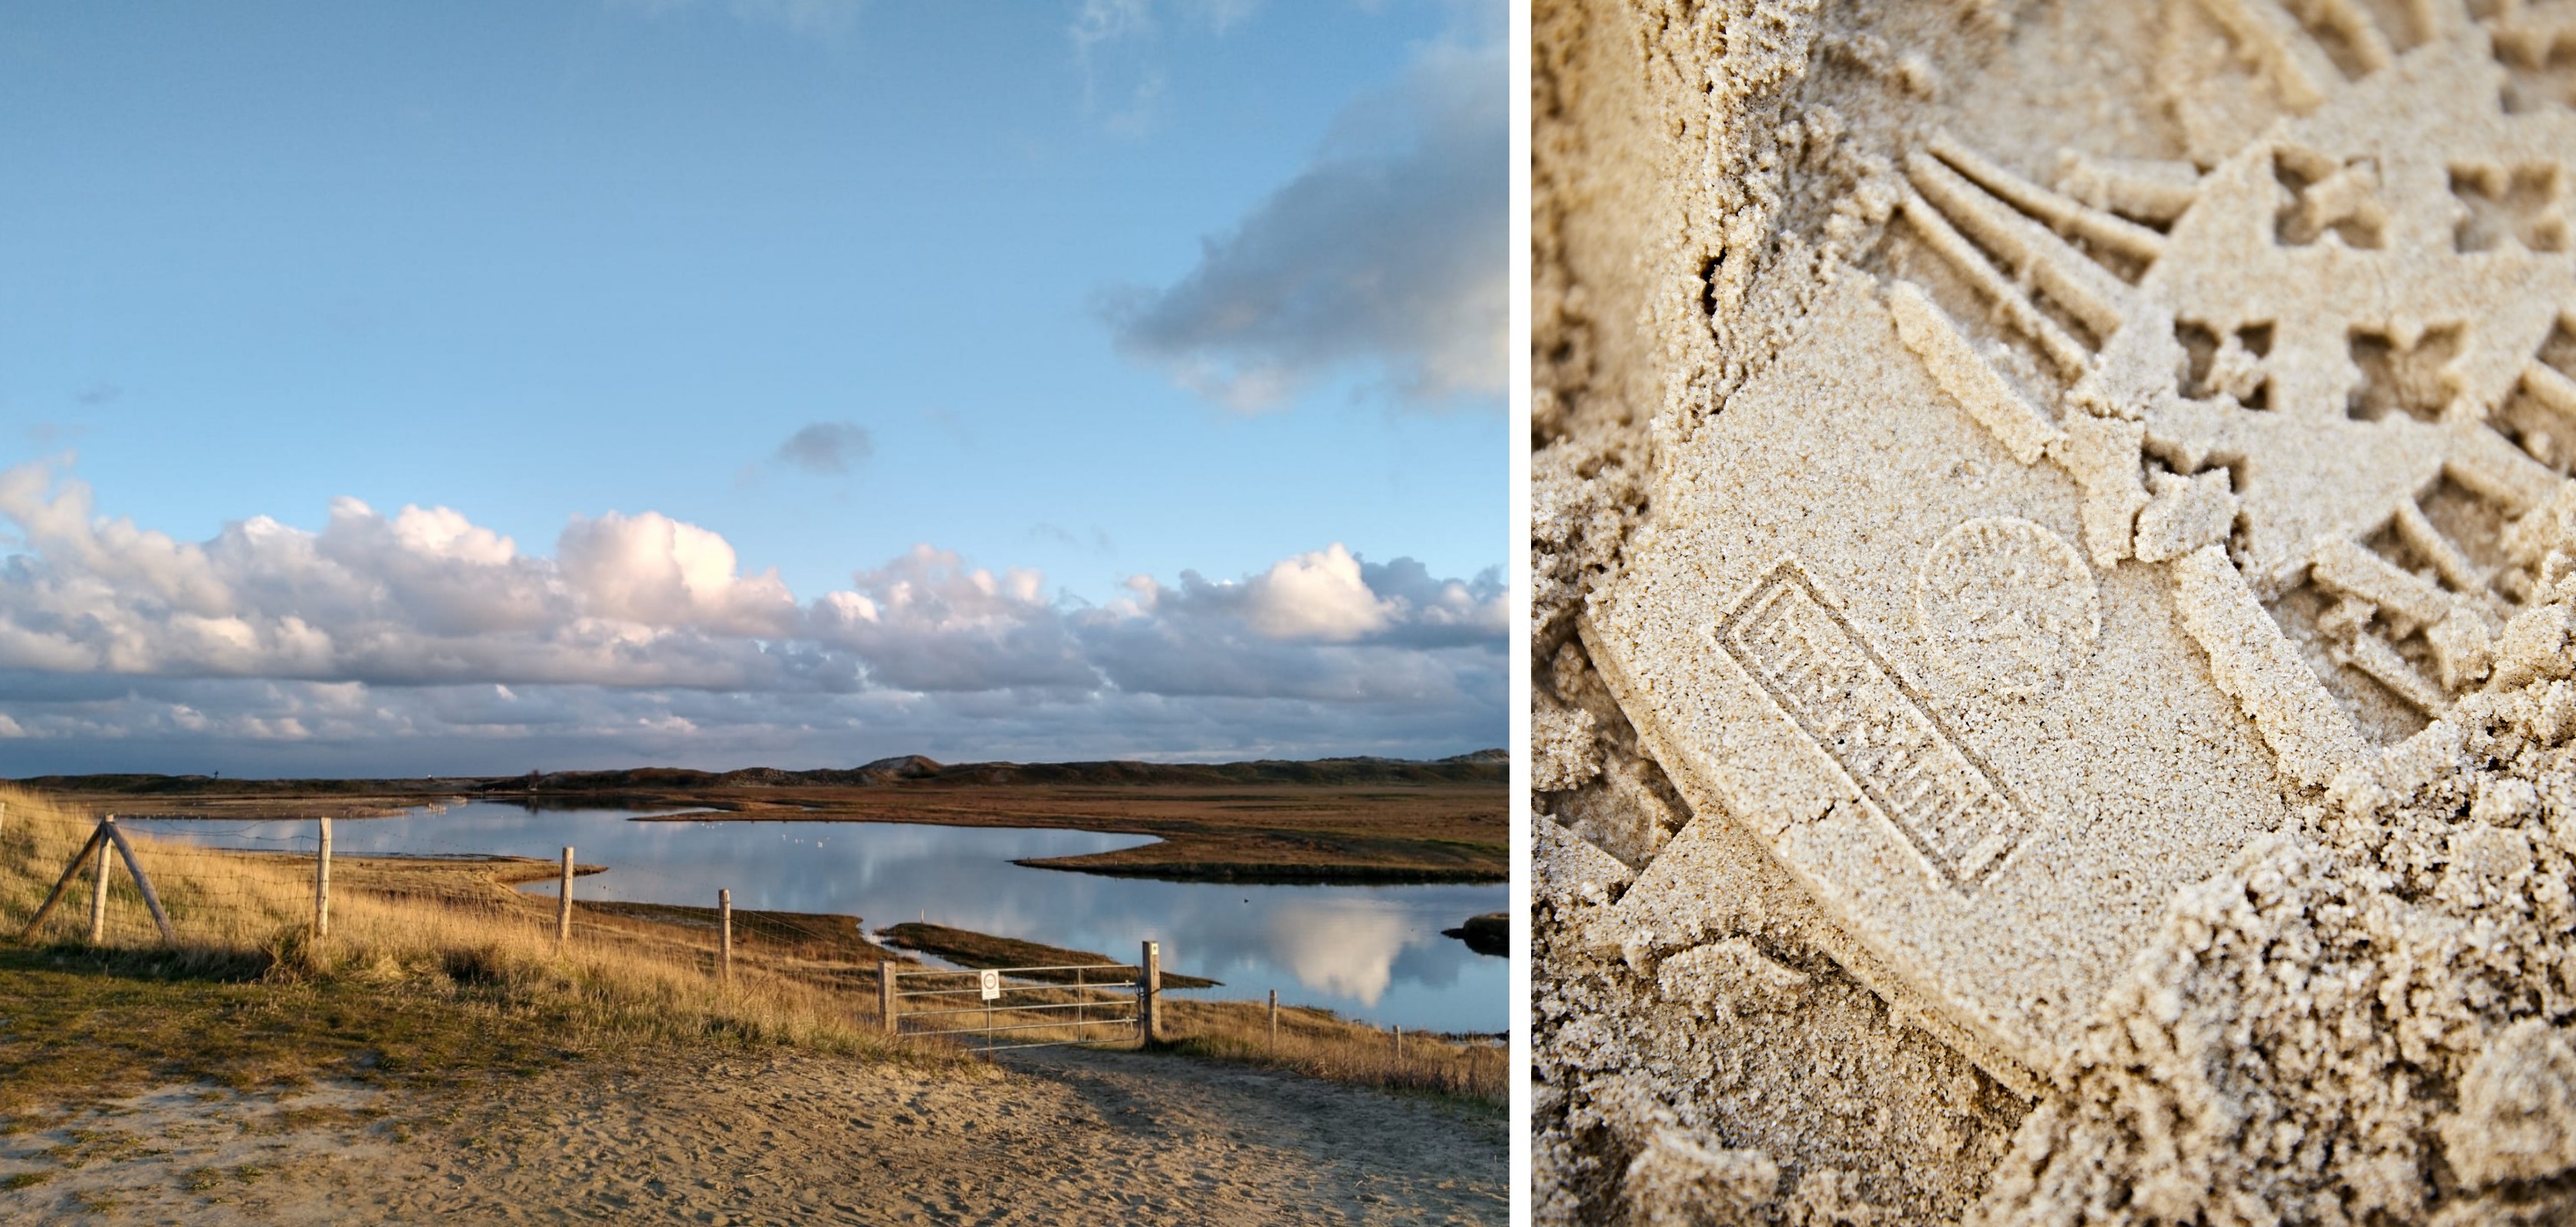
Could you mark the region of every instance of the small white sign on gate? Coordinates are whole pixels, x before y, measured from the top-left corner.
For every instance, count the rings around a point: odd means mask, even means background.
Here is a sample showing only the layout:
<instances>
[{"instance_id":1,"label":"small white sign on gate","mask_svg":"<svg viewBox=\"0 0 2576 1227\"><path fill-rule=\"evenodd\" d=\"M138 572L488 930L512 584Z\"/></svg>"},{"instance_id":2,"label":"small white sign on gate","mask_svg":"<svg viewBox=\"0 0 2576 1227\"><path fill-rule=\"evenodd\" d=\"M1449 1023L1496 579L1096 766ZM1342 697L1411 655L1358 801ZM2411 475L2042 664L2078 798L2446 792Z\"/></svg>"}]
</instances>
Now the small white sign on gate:
<instances>
[{"instance_id":1,"label":"small white sign on gate","mask_svg":"<svg viewBox=\"0 0 2576 1227\"><path fill-rule=\"evenodd\" d=\"M980 974L980 983L981 999L988 1001L997 1000L1001 994L1000 975L999 970L982 970Z\"/></svg>"}]
</instances>

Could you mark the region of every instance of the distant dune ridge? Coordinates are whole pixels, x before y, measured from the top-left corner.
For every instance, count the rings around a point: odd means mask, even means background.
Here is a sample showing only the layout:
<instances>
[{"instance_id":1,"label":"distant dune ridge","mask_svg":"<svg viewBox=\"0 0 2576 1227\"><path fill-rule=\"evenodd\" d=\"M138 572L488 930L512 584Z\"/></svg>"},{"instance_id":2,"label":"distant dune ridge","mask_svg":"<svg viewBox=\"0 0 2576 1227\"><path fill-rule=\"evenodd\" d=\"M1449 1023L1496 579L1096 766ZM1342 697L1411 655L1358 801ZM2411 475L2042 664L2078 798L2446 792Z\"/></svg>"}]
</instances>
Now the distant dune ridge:
<instances>
[{"instance_id":1,"label":"distant dune ridge","mask_svg":"<svg viewBox=\"0 0 2576 1227\"><path fill-rule=\"evenodd\" d=\"M856 767L796 771L759 767L723 772L666 767L493 776L250 780L211 776L139 774L41 777L24 783L89 807L130 817L259 819L392 817L432 804L476 801L531 810L626 809L649 813L643 820L781 822L892 822L1056 828L1157 836L1154 843L1091 855L1024 860L1033 867L1157 879L1287 883L1498 882L1508 880L1508 754L1487 750L1431 761L1368 757L1199 764L1116 762L942 764L918 754L881 759Z\"/></svg>"},{"instance_id":2,"label":"distant dune ridge","mask_svg":"<svg viewBox=\"0 0 2576 1227\"><path fill-rule=\"evenodd\" d=\"M647 788L743 788L813 786L986 785L1131 786L1237 784L1505 783L1511 758L1505 749L1487 749L1435 760L1409 760L1369 756L1218 763L1153 763L1138 761L943 764L922 755L889 756L855 767L798 771L756 766L721 773L674 767L536 773L514 776L408 777L372 779L227 779L216 775L129 773L32 777L15 782L32 787L95 794L165 795L347 792L370 793L419 791L424 787L499 796L535 793L595 793Z\"/></svg>"}]
</instances>

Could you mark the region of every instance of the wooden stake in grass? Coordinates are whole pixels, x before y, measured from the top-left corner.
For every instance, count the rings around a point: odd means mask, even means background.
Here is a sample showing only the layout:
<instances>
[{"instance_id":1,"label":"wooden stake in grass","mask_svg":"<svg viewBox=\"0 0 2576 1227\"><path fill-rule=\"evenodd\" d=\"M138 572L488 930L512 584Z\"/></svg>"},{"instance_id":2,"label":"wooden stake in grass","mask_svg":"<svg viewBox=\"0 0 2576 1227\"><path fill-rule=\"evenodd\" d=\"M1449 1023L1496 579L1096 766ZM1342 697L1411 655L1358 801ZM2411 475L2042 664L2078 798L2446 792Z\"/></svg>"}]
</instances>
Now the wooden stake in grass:
<instances>
[{"instance_id":1,"label":"wooden stake in grass","mask_svg":"<svg viewBox=\"0 0 2576 1227\"><path fill-rule=\"evenodd\" d=\"M719 889L719 978L727 984L731 984L731 967L733 952L732 923L732 907L729 889Z\"/></svg>"},{"instance_id":2,"label":"wooden stake in grass","mask_svg":"<svg viewBox=\"0 0 2576 1227\"><path fill-rule=\"evenodd\" d=\"M102 846L97 857L93 882L88 944L93 947L104 943L111 866L105 850ZM102 820L98 832L102 837L109 829L109 820Z\"/></svg>"},{"instance_id":3,"label":"wooden stake in grass","mask_svg":"<svg viewBox=\"0 0 2576 1227\"><path fill-rule=\"evenodd\" d=\"M1278 1027L1278 1001L1276 989L1271 989L1268 993L1268 1050L1275 1055L1277 1049Z\"/></svg>"},{"instance_id":4,"label":"wooden stake in grass","mask_svg":"<svg viewBox=\"0 0 2576 1227\"><path fill-rule=\"evenodd\" d=\"M138 857L110 816L101 822L101 828L127 867L165 943L176 945L175 931ZM103 867L107 852L103 847L99 854Z\"/></svg>"},{"instance_id":5,"label":"wooden stake in grass","mask_svg":"<svg viewBox=\"0 0 2576 1227\"><path fill-rule=\"evenodd\" d=\"M1397 1025L1393 1027L1393 1039L1394 1057L1397 1063L1401 1063L1403 1056L1403 1035L1401 1026Z\"/></svg>"},{"instance_id":6,"label":"wooden stake in grass","mask_svg":"<svg viewBox=\"0 0 2576 1227\"><path fill-rule=\"evenodd\" d=\"M572 894L574 874L574 848L566 845L562 850L557 931L558 944L567 943L571 935L572 913Z\"/></svg>"},{"instance_id":7,"label":"wooden stake in grass","mask_svg":"<svg viewBox=\"0 0 2576 1227\"><path fill-rule=\"evenodd\" d=\"M892 960L879 963L880 1010L884 1031L889 1035L899 1034L899 1005L897 993L897 967Z\"/></svg>"},{"instance_id":8,"label":"wooden stake in grass","mask_svg":"<svg viewBox=\"0 0 2576 1227\"><path fill-rule=\"evenodd\" d=\"M1160 982L1159 943L1152 941L1143 941L1138 986L1139 1001L1140 1039L1147 1044L1158 1042L1162 1036L1159 1004Z\"/></svg>"},{"instance_id":9,"label":"wooden stake in grass","mask_svg":"<svg viewBox=\"0 0 2576 1227\"><path fill-rule=\"evenodd\" d=\"M323 816L318 819L318 845L315 887L314 936L318 939L328 936L330 915L330 885L332 846L332 826L330 817Z\"/></svg>"}]
</instances>

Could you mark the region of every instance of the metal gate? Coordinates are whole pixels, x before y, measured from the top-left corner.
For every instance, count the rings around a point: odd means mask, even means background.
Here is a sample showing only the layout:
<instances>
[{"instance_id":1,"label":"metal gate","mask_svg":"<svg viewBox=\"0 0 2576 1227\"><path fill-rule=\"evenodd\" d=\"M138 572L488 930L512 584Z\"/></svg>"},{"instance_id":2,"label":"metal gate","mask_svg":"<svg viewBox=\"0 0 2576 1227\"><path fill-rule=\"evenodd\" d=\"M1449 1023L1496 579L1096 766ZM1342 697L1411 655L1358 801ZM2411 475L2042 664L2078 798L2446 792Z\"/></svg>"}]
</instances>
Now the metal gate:
<instances>
[{"instance_id":1,"label":"metal gate","mask_svg":"<svg viewBox=\"0 0 2576 1227\"><path fill-rule=\"evenodd\" d=\"M1158 976L1147 975L1144 965L1100 964L970 970L900 968L890 963L881 965L882 1008L888 1030L899 1035L952 1037L978 1052L1136 1041L1145 1035Z\"/></svg>"}]
</instances>

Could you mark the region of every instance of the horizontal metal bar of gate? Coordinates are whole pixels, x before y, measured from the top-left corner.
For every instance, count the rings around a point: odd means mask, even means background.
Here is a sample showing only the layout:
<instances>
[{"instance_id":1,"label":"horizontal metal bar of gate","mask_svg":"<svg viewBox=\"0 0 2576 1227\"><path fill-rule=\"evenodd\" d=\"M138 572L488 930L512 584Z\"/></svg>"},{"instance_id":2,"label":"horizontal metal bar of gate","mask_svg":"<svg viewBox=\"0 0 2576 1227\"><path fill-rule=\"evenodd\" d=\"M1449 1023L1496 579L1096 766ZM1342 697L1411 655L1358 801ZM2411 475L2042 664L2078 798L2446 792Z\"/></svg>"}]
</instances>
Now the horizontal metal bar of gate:
<instances>
[{"instance_id":1,"label":"horizontal metal bar of gate","mask_svg":"<svg viewBox=\"0 0 2576 1227\"><path fill-rule=\"evenodd\" d=\"M1004 991L1081 991L1132 988L1137 986L1135 981L1108 981L1078 984L1047 982L1003 981L997 986ZM904 997L933 996L947 996L978 993L981 984L971 982L962 986L949 988L909 989L900 990L898 995Z\"/></svg>"},{"instance_id":2,"label":"horizontal metal bar of gate","mask_svg":"<svg viewBox=\"0 0 2576 1227\"><path fill-rule=\"evenodd\" d=\"M1086 964L1025 967L1014 967L1002 970L1015 974L1054 971L1080 971L1109 970L1132 971L1138 969L1138 965L1126 964ZM896 974L900 977L955 976L979 976L983 969L899 969Z\"/></svg>"},{"instance_id":3,"label":"horizontal metal bar of gate","mask_svg":"<svg viewBox=\"0 0 2576 1227\"><path fill-rule=\"evenodd\" d=\"M1088 981L1078 983L1067 981L1033 981L1025 980L1003 981L1003 987L1028 990L1051 989L1075 989L1133 987L1137 982L1133 979ZM960 985L948 987L915 988L907 986L899 990L905 995L930 995L977 991L980 986L979 982L971 980Z\"/></svg>"},{"instance_id":4,"label":"horizontal metal bar of gate","mask_svg":"<svg viewBox=\"0 0 2576 1227\"><path fill-rule=\"evenodd\" d=\"M999 991L1003 993L1049 991L1074 992L1101 992L1114 994L1118 997L1132 997L1136 984L1111 984L1095 986L1022 986L1002 985ZM977 997L977 988L970 987L965 989L905 992L895 994L901 1000L936 997Z\"/></svg>"},{"instance_id":5,"label":"horizontal metal bar of gate","mask_svg":"<svg viewBox=\"0 0 2576 1227\"><path fill-rule=\"evenodd\" d=\"M1016 1005L1001 1005L966 1007L950 1009L907 1011L902 1017L909 1019L961 1014L1018 1013L1076 1009L1114 1009L1134 1004L1130 1000Z\"/></svg>"},{"instance_id":6,"label":"horizontal metal bar of gate","mask_svg":"<svg viewBox=\"0 0 2576 1227\"><path fill-rule=\"evenodd\" d=\"M1131 1017L1126 1018L1080 1021L1051 1021L1038 1023L943 1030L929 1030L907 1033L926 1036L951 1035L972 1035L1044 1029L1049 1030L1075 1029L1087 1026L1117 1025L1130 1026L1137 1020Z\"/></svg>"}]
</instances>

